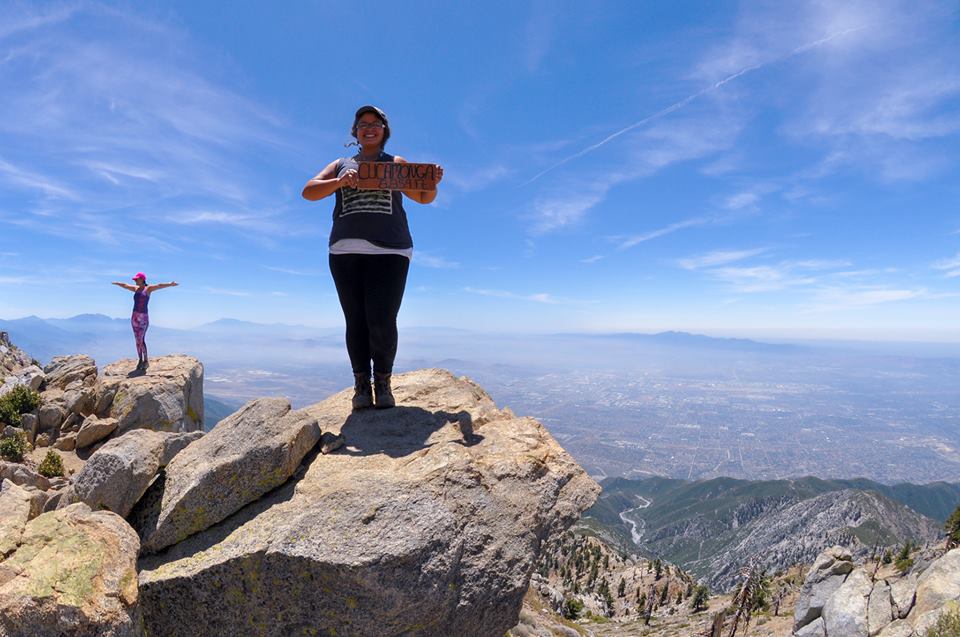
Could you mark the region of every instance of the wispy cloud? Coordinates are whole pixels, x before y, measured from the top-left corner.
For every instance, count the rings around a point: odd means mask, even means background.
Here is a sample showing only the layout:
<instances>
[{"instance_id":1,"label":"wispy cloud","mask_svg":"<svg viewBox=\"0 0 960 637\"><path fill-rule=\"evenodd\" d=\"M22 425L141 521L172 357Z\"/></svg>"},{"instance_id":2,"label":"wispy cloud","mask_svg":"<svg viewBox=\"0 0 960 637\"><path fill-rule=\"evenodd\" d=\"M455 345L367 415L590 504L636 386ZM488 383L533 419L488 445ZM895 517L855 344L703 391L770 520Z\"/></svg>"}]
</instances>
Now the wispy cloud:
<instances>
[{"instance_id":1,"label":"wispy cloud","mask_svg":"<svg viewBox=\"0 0 960 637\"><path fill-rule=\"evenodd\" d=\"M655 230L625 238L616 239L618 243L618 248L622 250L630 248L644 242L670 234L688 228L702 225L708 222L710 219L702 218L691 218Z\"/></svg>"},{"instance_id":2,"label":"wispy cloud","mask_svg":"<svg viewBox=\"0 0 960 637\"><path fill-rule=\"evenodd\" d=\"M592 264L597 262L605 258L605 255L594 255L580 260L581 263Z\"/></svg>"},{"instance_id":3,"label":"wispy cloud","mask_svg":"<svg viewBox=\"0 0 960 637\"><path fill-rule=\"evenodd\" d=\"M548 293L520 294L502 290L467 287L463 289L469 293L490 297L510 299L531 302L553 305L562 304L590 304L595 301L577 300L555 296Z\"/></svg>"},{"instance_id":4,"label":"wispy cloud","mask_svg":"<svg viewBox=\"0 0 960 637\"><path fill-rule=\"evenodd\" d=\"M932 268L940 271L944 271L946 277L953 278L960 276L960 253L951 258L941 260L936 262L931 265Z\"/></svg>"},{"instance_id":5,"label":"wispy cloud","mask_svg":"<svg viewBox=\"0 0 960 637\"><path fill-rule=\"evenodd\" d=\"M461 267L458 262L452 261L440 256L434 255L419 250L414 253L413 263L431 268L442 269L455 269Z\"/></svg>"},{"instance_id":6,"label":"wispy cloud","mask_svg":"<svg viewBox=\"0 0 960 637\"><path fill-rule=\"evenodd\" d=\"M694 270L722 265L739 261L768 252L770 248L757 248L745 250L733 250L715 251L694 257L690 257L678 260L678 264L683 268L689 270Z\"/></svg>"},{"instance_id":7,"label":"wispy cloud","mask_svg":"<svg viewBox=\"0 0 960 637\"><path fill-rule=\"evenodd\" d=\"M535 175L522 185L528 185L557 168L594 151L614 140L626 134L683 108L695 100L718 89L742 76L759 69L791 58L822 46L836 39L841 38L864 28L863 26L857 26L830 33L805 43L784 54L775 57L771 59L761 59L755 63L749 64L704 88L634 123L611 134L598 142L560 160Z\"/></svg>"},{"instance_id":8,"label":"wispy cloud","mask_svg":"<svg viewBox=\"0 0 960 637\"><path fill-rule=\"evenodd\" d=\"M203 290L212 294L236 297L248 297L253 296L251 292L240 290L228 289L213 287L204 287Z\"/></svg>"}]
</instances>

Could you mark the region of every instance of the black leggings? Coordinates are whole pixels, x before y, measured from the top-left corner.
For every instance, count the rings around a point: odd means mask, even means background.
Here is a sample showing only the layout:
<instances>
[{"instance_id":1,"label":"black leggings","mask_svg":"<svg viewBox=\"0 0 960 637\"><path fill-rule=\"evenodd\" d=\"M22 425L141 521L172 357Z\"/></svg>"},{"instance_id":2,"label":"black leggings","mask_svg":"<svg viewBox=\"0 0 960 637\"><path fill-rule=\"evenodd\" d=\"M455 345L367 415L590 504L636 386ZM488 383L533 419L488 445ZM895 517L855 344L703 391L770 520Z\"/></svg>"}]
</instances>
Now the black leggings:
<instances>
[{"instance_id":1,"label":"black leggings","mask_svg":"<svg viewBox=\"0 0 960 637\"><path fill-rule=\"evenodd\" d=\"M391 373L396 354L398 339L396 320L402 301L410 259L400 255L330 254L328 260L346 323L346 344L352 368L354 373L370 374L372 358L374 372Z\"/></svg>"}]
</instances>

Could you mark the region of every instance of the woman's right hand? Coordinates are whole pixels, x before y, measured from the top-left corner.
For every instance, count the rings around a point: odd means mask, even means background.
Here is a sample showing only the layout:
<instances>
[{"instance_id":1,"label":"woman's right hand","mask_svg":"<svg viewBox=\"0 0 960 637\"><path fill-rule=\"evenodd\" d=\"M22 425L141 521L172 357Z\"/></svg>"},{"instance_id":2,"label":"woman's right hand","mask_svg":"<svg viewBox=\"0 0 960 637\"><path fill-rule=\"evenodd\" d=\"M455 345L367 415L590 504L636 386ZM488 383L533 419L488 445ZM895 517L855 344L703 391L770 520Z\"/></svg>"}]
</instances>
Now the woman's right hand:
<instances>
[{"instance_id":1,"label":"woman's right hand","mask_svg":"<svg viewBox=\"0 0 960 637\"><path fill-rule=\"evenodd\" d=\"M338 187L342 187L347 186L353 188L357 188L358 184L358 174L356 170L352 169L348 169L338 179Z\"/></svg>"}]
</instances>

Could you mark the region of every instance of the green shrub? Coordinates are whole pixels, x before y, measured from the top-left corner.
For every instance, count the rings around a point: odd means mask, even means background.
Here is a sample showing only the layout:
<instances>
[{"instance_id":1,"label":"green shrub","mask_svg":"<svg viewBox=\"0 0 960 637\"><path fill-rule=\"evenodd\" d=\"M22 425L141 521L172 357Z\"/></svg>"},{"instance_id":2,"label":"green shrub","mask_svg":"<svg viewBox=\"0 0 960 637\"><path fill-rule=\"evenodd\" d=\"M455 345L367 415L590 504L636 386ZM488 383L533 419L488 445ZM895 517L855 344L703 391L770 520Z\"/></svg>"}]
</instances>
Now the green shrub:
<instances>
[{"instance_id":1,"label":"green shrub","mask_svg":"<svg viewBox=\"0 0 960 637\"><path fill-rule=\"evenodd\" d=\"M960 609L954 607L954 609L941 613L938 618L935 624L926 630L924 637L960 637Z\"/></svg>"},{"instance_id":2,"label":"green shrub","mask_svg":"<svg viewBox=\"0 0 960 637\"><path fill-rule=\"evenodd\" d=\"M960 546L960 507L958 507L951 515L946 522L944 528L948 535L948 543L950 548Z\"/></svg>"},{"instance_id":3,"label":"green shrub","mask_svg":"<svg viewBox=\"0 0 960 637\"><path fill-rule=\"evenodd\" d=\"M38 393L23 385L17 385L10 391L0 398L0 422L10 425L16 426L20 426L21 422L20 416L25 413L28 413L36 409L40 403L40 397Z\"/></svg>"},{"instance_id":4,"label":"green shrub","mask_svg":"<svg viewBox=\"0 0 960 637\"><path fill-rule=\"evenodd\" d=\"M28 445L25 433L19 430L15 435L0 439L0 458L15 462L22 462L24 454L27 452Z\"/></svg>"},{"instance_id":5,"label":"green shrub","mask_svg":"<svg viewBox=\"0 0 960 637\"><path fill-rule=\"evenodd\" d=\"M569 598L563 606L563 616L568 619L574 620L579 618L585 605L577 598Z\"/></svg>"},{"instance_id":6,"label":"green shrub","mask_svg":"<svg viewBox=\"0 0 960 637\"><path fill-rule=\"evenodd\" d=\"M902 574L907 572L912 567L914 563L914 559L907 557L909 558L902 558L897 560L895 564L898 571Z\"/></svg>"},{"instance_id":7,"label":"green shrub","mask_svg":"<svg viewBox=\"0 0 960 637\"><path fill-rule=\"evenodd\" d=\"M48 478L50 478L64 475L64 470L62 457L56 451L51 449L47 453L38 467L38 473Z\"/></svg>"}]
</instances>

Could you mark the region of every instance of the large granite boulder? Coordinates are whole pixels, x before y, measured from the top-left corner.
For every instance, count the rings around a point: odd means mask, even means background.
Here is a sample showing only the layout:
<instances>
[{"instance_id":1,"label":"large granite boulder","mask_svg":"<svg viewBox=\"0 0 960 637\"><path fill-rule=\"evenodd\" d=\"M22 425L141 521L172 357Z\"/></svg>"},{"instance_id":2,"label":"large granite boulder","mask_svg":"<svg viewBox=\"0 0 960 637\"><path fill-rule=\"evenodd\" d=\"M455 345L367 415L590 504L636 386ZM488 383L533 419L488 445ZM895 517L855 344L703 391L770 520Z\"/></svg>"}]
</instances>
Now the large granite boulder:
<instances>
[{"instance_id":1,"label":"large granite boulder","mask_svg":"<svg viewBox=\"0 0 960 637\"><path fill-rule=\"evenodd\" d=\"M834 546L820 554L807 574L801 589L795 610L794 632L821 616L823 608L827 601L843 583L847 576L853 569L852 554L846 549L839 546Z\"/></svg>"},{"instance_id":2,"label":"large granite boulder","mask_svg":"<svg viewBox=\"0 0 960 637\"><path fill-rule=\"evenodd\" d=\"M116 418L118 422L117 433L121 434L134 429L150 429L159 431L185 432L202 430L203 420L203 366L197 359L186 355L169 355L151 359L149 369L143 374L135 372L136 361L122 360L111 364L104 368L92 410L99 416Z\"/></svg>"},{"instance_id":3,"label":"large granite boulder","mask_svg":"<svg viewBox=\"0 0 960 637\"><path fill-rule=\"evenodd\" d=\"M822 614L826 635L833 637L868 637L869 633L867 612L869 600L873 585L869 576L861 568L853 571L829 598L823 607ZM888 614L886 624L891 620Z\"/></svg>"},{"instance_id":4,"label":"large granite boulder","mask_svg":"<svg viewBox=\"0 0 960 637\"><path fill-rule=\"evenodd\" d=\"M76 436L76 448L81 449L88 447L108 436L118 427L118 421L114 418L98 418L97 416L91 415L84 420Z\"/></svg>"},{"instance_id":5,"label":"large granite boulder","mask_svg":"<svg viewBox=\"0 0 960 637\"><path fill-rule=\"evenodd\" d=\"M174 458L167 468L164 480L154 487L162 492L150 499L159 505L155 513L146 512L139 516L137 522L144 552L155 552L217 523L286 481L296 470L304 456L314 447L321 435L316 419L303 411L291 411L290 402L281 398L265 398L249 402L234 414L222 420L199 441Z\"/></svg>"},{"instance_id":6,"label":"large granite boulder","mask_svg":"<svg viewBox=\"0 0 960 637\"><path fill-rule=\"evenodd\" d=\"M200 436L202 432L181 433L159 432L138 428L107 442L88 458L82 470L75 476L71 495L66 502L81 500L96 510L105 509L126 517L154 479L160 469L168 464L175 454Z\"/></svg>"},{"instance_id":7,"label":"large granite boulder","mask_svg":"<svg viewBox=\"0 0 960 637\"><path fill-rule=\"evenodd\" d=\"M40 515L26 524L16 549L5 557L0 554L0 634L9 637L133 637L142 635L139 615L136 566L136 557L139 545L136 533L117 515L104 511L93 512L85 504L78 503L64 509Z\"/></svg>"},{"instance_id":8,"label":"large granite boulder","mask_svg":"<svg viewBox=\"0 0 960 637\"><path fill-rule=\"evenodd\" d=\"M32 518L39 514L38 505L42 510L42 503L28 490L15 484L8 479L4 479L0 488L0 559L14 550L19 544L26 523Z\"/></svg>"},{"instance_id":9,"label":"large granite boulder","mask_svg":"<svg viewBox=\"0 0 960 637\"><path fill-rule=\"evenodd\" d=\"M160 554L141 557L140 588L146 632L166 636L227 635L284 636L298 634L489 637L502 635L516 623L538 552L549 535L567 529L594 500L600 489L537 421L499 410L481 387L440 370L423 370L394 377L396 409L352 412L348 390L304 410L318 421L323 434L343 434L347 444L331 455L309 454L292 480L218 524L179 543ZM209 453L230 454L231 449L210 449ZM171 469L194 445L171 463Z\"/></svg>"},{"instance_id":10,"label":"large granite boulder","mask_svg":"<svg viewBox=\"0 0 960 637\"><path fill-rule=\"evenodd\" d=\"M84 387L92 387L96 384L97 376L97 369L95 361L90 357L85 355L55 356L44 369L45 379L45 391L54 390L59 390L63 392L78 390Z\"/></svg>"},{"instance_id":11,"label":"large granite boulder","mask_svg":"<svg viewBox=\"0 0 960 637\"><path fill-rule=\"evenodd\" d=\"M28 486L37 488L41 490L48 490L51 486L49 479L22 464L0 460L0 480L9 479L15 484L22 486Z\"/></svg>"},{"instance_id":12,"label":"large granite boulder","mask_svg":"<svg viewBox=\"0 0 960 637\"><path fill-rule=\"evenodd\" d=\"M884 581L879 581L874 583L872 591L870 592L867 610L867 622L869 635L876 635L887 625L892 622L895 618L890 586Z\"/></svg>"},{"instance_id":13,"label":"large granite boulder","mask_svg":"<svg viewBox=\"0 0 960 637\"><path fill-rule=\"evenodd\" d=\"M950 551L935 561L918 577L916 592L915 605L908 616L915 629L920 634L935 622L936 618L945 606L952 602L960 600L960 547Z\"/></svg>"}]
</instances>

